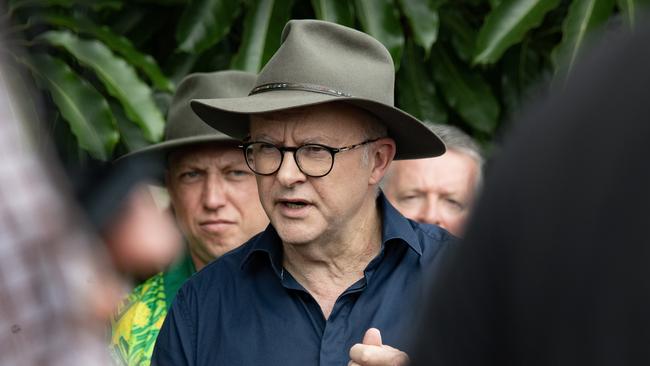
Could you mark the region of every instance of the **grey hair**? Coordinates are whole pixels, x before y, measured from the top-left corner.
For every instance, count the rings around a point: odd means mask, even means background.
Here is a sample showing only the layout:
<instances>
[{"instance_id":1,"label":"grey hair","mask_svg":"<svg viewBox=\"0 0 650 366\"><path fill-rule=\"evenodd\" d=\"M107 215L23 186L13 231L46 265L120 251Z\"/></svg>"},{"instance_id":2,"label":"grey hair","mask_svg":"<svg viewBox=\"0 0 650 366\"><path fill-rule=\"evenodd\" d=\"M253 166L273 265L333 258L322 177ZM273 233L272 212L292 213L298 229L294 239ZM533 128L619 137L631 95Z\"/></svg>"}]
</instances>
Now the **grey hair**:
<instances>
[{"instance_id":1,"label":"grey hair","mask_svg":"<svg viewBox=\"0 0 650 366\"><path fill-rule=\"evenodd\" d=\"M477 191L481 187L483 178L484 157L479 146L474 139L457 127L449 125L435 124L428 124L429 128L445 143L447 150L452 150L459 153L464 154L474 159L478 167L478 173L476 181L476 187Z\"/></svg>"},{"instance_id":2,"label":"grey hair","mask_svg":"<svg viewBox=\"0 0 650 366\"><path fill-rule=\"evenodd\" d=\"M367 140L379 138L388 136L388 130L385 124L381 122L375 115L362 109L359 109L368 117L365 121L364 134L364 139ZM369 159L370 145L364 145L363 150L362 161L364 165L368 165Z\"/></svg>"},{"instance_id":3,"label":"grey hair","mask_svg":"<svg viewBox=\"0 0 650 366\"><path fill-rule=\"evenodd\" d=\"M368 111L358 108L363 112L366 117L365 119L364 134L364 140L368 140L380 138L388 136L388 129L386 125L380 121L378 117ZM363 146L362 163L365 167L369 164L370 152L370 145ZM380 184L375 187L375 194L378 198L381 192L380 186L381 182L380 180Z\"/></svg>"},{"instance_id":4,"label":"grey hair","mask_svg":"<svg viewBox=\"0 0 650 366\"><path fill-rule=\"evenodd\" d=\"M470 157L477 163L477 174L475 188L476 192L481 188L483 179L483 174L484 158L479 145L467 134L455 126L438 124L426 124L430 129L445 143L447 150L452 150ZM392 174L392 169L389 169L383 178L380 183L380 188L385 189L387 182Z\"/></svg>"}]
</instances>

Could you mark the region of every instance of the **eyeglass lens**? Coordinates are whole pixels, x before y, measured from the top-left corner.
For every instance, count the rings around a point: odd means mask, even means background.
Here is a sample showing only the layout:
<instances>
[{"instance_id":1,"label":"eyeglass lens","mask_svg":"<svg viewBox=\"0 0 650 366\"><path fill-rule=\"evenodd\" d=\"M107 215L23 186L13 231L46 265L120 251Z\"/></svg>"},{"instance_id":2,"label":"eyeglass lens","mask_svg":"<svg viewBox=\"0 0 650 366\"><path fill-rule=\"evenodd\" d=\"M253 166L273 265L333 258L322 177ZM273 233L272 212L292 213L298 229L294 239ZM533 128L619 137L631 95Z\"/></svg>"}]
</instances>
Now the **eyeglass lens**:
<instances>
[{"instance_id":1,"label":"eyeglass lens","mask_svg":"<svg viewBox=\"0 0 650 366\"><path fill-rule=\"evenodd\" d=\"M323 146L307 144L299 147L294 153L294 158L300 170L305 174L311 176L322 176L326 174L331 170L333 163L333 157L331 152ZM245 150L245 154L247 163L253 172L263 175L269 175L274 173L279 169L283 159L283 152L273 144L259 142L248 145Z\"/></svg>"}]
</instances>

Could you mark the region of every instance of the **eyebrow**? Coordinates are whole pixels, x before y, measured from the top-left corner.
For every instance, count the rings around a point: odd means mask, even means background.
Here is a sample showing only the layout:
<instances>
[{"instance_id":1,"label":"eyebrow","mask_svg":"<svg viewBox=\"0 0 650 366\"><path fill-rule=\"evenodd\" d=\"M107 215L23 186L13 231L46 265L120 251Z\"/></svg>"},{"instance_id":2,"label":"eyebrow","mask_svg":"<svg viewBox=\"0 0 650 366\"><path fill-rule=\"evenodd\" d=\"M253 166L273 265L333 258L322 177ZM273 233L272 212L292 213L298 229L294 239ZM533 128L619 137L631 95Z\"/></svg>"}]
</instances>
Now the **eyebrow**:
<instances>
[{"instance_id":1,"label":"eyebrow","mask_svg":"<svg viewBox=\"0 0 650 366\"><path fill-rule=\"evenodd\" d=\"M418 188L410 188L406 190L399 192L402 194L425 194L426 192Z\"/></svg>"}]
</instances>

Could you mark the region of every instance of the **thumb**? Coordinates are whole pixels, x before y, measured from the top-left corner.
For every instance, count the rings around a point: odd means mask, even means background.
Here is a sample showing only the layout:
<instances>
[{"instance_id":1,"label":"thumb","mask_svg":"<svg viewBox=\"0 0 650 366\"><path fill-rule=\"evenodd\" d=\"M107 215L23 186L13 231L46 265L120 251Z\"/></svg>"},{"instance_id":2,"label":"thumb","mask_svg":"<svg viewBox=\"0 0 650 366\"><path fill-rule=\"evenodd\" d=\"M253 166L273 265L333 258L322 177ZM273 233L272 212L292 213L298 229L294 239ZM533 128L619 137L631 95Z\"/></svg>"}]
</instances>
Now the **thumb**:
<instances>
[{"instance_id":1,"label":"thumb","mask_svg":"<svg viewBox=\"0 0 650 366\"><path fill-rule=\"evenodd\" d=\"M364 335L362 343L365 345L383 346L382 345L382 340L380 331L376 328L369 328Z\"/></svg>"}]
</instances>

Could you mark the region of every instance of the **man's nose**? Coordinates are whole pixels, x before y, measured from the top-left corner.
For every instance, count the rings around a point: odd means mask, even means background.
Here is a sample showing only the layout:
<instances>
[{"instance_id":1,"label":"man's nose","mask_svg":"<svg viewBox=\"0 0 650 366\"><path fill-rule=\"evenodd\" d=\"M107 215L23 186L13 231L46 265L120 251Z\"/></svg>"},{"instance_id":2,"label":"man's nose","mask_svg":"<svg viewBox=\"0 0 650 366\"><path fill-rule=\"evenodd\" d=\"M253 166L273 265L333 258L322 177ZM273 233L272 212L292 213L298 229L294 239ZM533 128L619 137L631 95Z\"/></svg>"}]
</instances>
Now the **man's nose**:
<instances>
[{"instance_id":1,"label":"man's nose","mask_svg":"<svg viewBox=\"0 0 650 366\"><path fill-rule=\"evenodd\" d=\"M226 187L221 177L215 174L209 174L206 179L204 184L203 191L203 206L207 209L212 210L216 210L222 207L226 204Z\"/></svg>"},{"instance_id":2,"label":"man's nose","mask_svg":"<svg viewBox=\"0 0 650 366\"><path fill-rule=\"evenodd\" d=\"M436 199L431 198L427 198L420 211L418 215L418 221L430 224L441 226L442 222L442 217L438 203Z\"/></svg>"},{"instance_id":3,"label":"man's nose","mask_svg":"<svg viewBox=\"0 0 650 366\"><path fill-rule=\"evenodd\" d=\"M287 187L291 187L298 183L306 181L306 176L299 168L296 162L294 157L294 153L285 150L283 160L279 169L276 174L277 174L277 179L282 185Z\"/></svg>"}]
</instances>

